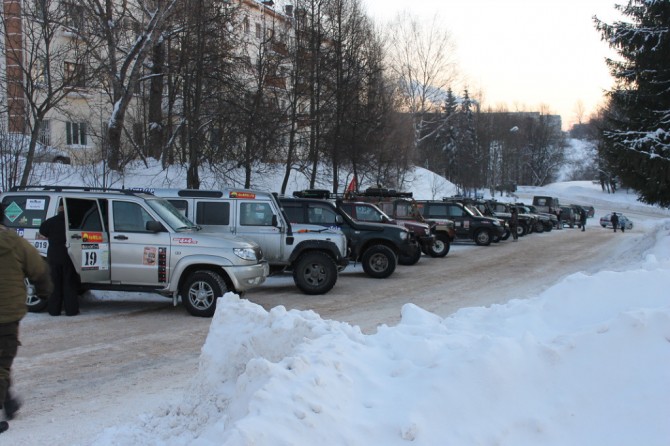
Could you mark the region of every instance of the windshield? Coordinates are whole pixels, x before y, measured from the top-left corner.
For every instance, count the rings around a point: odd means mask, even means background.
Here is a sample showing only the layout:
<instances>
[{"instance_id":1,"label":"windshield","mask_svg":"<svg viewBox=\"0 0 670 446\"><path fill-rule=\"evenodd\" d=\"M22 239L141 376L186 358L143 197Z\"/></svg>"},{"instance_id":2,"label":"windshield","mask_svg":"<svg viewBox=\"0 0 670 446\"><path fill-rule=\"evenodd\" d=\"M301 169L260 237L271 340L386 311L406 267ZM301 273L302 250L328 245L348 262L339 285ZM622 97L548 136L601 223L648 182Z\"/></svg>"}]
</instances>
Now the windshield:
<instances>
[{"instance_id":1,"label":"windshield","mask_svg":"<svg viewBox=\"0 0 670 446\"><path fill-rule=\"evenodd\" d=\"M469 204L464 206L470 211L471 215L472 213L474 216L478 216L483 217L483 215L478 208L473 205Z\"/></svg>"},{"instance_id":2,"label":"windshield","mask_svg":"<svg viewBox=\"0 0 670 446\"><path fill-rule=\"evenodd\" d=\"M198 227L187 218L176 208L165 199L157 198L147 199L148 205L174 230L193 229Z\"/></svg>"}]
</instances>

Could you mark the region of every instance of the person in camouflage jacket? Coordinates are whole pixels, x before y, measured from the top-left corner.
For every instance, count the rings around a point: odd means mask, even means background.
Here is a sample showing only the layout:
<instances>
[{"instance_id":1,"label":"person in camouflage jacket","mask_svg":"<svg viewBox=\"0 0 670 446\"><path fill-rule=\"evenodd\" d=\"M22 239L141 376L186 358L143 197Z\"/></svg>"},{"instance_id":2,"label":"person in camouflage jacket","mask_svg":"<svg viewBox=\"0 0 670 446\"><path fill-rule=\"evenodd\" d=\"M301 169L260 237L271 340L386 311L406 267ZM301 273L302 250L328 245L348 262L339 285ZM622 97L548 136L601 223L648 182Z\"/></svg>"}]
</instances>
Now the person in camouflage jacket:
<instances>
[{"instance_id":1,"label":"person in camouflage jacket","mask_svg":"<svg viewBox=\"0 0 670 446\"><path fill-rule=\"evenodd\" d=\"M46 299L52 291L52 284L48 265L42 258L37 249L13 230L0 224L0 407L4 409L6 418L10 421L20 406L20 402L9 393L11 367L18 350L19 342L18 335L20 322L27 312L26 299L26 287L24 279L28 278L35 286L38 297ZM7 421L0 421L0 432L8 429ZM0 222L4 221L4 214L0 206Z\"/></svg>"}]
</instances>

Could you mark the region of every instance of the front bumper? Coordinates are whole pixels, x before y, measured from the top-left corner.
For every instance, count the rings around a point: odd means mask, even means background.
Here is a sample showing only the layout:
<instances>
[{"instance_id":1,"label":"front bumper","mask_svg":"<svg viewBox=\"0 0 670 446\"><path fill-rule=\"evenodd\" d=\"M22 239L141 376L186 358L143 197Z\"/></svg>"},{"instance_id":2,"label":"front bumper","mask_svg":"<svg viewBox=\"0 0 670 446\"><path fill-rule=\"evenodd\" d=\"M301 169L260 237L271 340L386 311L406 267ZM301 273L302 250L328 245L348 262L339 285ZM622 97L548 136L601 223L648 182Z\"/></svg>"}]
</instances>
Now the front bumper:
<instances>
[{"instance_id":1,"label":"front bumper","mask_svg":"<svg viewBox=\"0 0 670 446\"><path fill-rule=\"evenodd\" d=\"M249 266L227 266L223 268L232 282L236 292L242 292L253 288L259 286L264 283L270 272L269 263L264 260L257 264Z\"/></svg>"}]
</instances>

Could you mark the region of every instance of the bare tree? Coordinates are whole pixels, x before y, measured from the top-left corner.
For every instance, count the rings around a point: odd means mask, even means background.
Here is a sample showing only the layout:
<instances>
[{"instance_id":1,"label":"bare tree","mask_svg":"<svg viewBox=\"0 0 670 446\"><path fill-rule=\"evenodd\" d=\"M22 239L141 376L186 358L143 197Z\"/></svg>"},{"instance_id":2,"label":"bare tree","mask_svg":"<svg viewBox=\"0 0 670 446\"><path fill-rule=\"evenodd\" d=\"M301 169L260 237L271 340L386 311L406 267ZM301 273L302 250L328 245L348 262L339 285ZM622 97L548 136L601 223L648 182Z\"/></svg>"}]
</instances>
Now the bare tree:
<instances>
[{"instance_id":1,"label":"bare tree","mask_svg":"<svg viewBox=\"0 0 670 446\"><path fill-rule=\"evenodd\" d=\"M145 71L144 63L151 53L166 21L176 9L179 0L156 1L152 0L139 0L132 2L109 0L82 0L78 3L83 9L82 13L87 22L87 28L78 33L78 37L92 50L93 62L103 73L100 85L107 93L110 105L110 116L106 128L108 146L106 156L108 167L114 170L121 169L122 153L122 140L126 115L136 93L137 85Z\"/></svg>"},{"instance_id":2,"label":"bare tree","mask_svg":"<svg viewBox=\"0 0 670 446\"><path fill-rule=\"evenodd\" d=\"M15 169L16 174L21 170L20 179L12 176L6 178L12 183L18 182L25 186L30 178L35 153L43 123L50 113L77 97L78 91L86 88L95 74L94 70L88 68L89 48L83 45L73 35L82 24L71 15L69 10L54 0L41 0L33 2L4 1L4 13L0 15L0 29L2 40L6 43L5 54L8 64L0 79L0 83L8 88L7 98L9 123L8 131L17 135L27 135L27 145L22 136L17 146L22 151L20 159L25 161L22 169Z\"/></svg>"},{"instance_id":3,"label":"bare tree","mask_svg":"<svg viewBox=\"0 0 670 446\"><path fill-rule=\"evenodd\" d=\"M415 117L414 131L417 147L422 140L432 135L423 130L431 124L425 121L433 114L439 111L444 101L446 92L457 80L457 68L455 60L455 46L449 31L443 28L437 15L427 27L416 17L405 12L398 15L389 28L387 40L389 47L389 56L388 67L395 76L402 95L405 99L404 110ZM433 126L434 130L438 130L440 126Z\"/></svg>"}]
</instances>

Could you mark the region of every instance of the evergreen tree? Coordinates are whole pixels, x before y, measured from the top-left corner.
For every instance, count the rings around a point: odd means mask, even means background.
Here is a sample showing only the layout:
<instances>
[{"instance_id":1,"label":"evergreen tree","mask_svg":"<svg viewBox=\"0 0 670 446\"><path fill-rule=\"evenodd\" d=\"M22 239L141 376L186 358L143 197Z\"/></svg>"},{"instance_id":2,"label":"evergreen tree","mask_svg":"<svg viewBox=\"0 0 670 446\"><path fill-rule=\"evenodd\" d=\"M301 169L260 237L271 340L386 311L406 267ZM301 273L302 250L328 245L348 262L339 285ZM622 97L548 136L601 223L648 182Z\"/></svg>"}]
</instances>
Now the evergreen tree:
<instances>
[{"instance_id":1,"label":"evergreen tree","mask_svg":"<svg viewBox=\"0 0 670 446\"><path fill-rule=\"evenodd\" d=\"M596 26L602 36L619 55L622 60L607 60L610 70L617 83L608 93L609 103L603 135L603 155L625 186L634 188L639 193L641 201L670 207L670 100L670 0L630 0L627 5L615 6L630 20L607 24L595 18Z\"/></svg>"}]
</instances>

